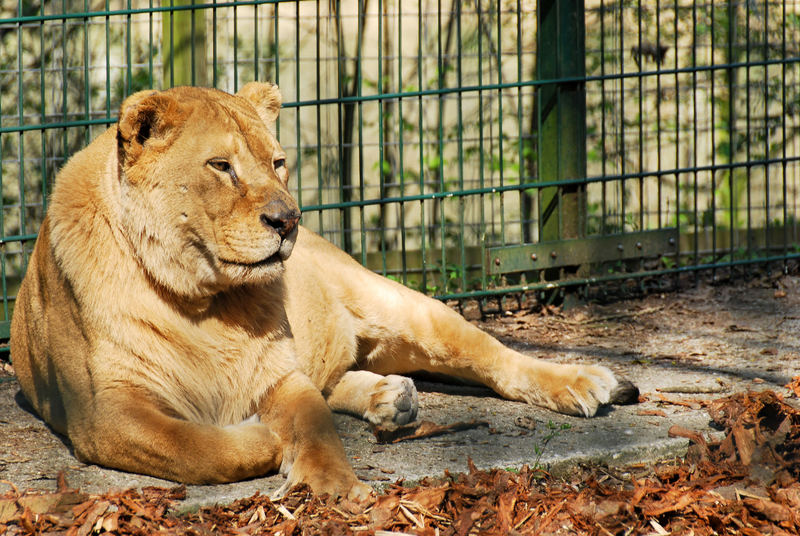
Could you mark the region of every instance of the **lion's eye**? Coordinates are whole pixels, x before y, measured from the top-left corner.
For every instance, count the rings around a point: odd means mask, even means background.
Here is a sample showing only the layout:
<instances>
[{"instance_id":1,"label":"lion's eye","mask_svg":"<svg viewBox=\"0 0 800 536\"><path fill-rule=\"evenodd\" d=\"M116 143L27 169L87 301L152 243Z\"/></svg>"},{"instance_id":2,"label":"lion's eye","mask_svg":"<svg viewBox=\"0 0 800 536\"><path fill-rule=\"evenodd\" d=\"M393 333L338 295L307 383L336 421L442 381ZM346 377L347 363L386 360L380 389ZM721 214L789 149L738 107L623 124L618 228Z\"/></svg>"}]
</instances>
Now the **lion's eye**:
<instances>
[{"instance_id":1,"label":"lion's eye","mask_svg":"<svg viewBox=\"0 0 800 536\"><path fill-rule=\"evenodd\" d=\"M227 160L219 159L213 159L208 161L208 165L221 172L225 173L229 175L233 186L238 187L239 185L239 180L234 168L232 166Z\"/></svg>"},{"instance_id":2,"label":"lion's eye","mask_svg":"<svg viewBox=\"0 0 800 536\"><path fill-rule=\"evenodd\" d=\"M228 173L232 172L232 168L229 162L224 160L211 160L207 163L215 169L221 172Z\"/></svg>"},{"instance_id":3,"label":"lion's eye","mask_svg":"<svg viewBox=\"0 0 800 536\"><path fill-rule=\"evenodd\" d=\"M284 167L285 165L285 159L281 158L282 159L277 159L273 162L274 168L275 169L277 170Z\"/></svg>"}]
</instances>

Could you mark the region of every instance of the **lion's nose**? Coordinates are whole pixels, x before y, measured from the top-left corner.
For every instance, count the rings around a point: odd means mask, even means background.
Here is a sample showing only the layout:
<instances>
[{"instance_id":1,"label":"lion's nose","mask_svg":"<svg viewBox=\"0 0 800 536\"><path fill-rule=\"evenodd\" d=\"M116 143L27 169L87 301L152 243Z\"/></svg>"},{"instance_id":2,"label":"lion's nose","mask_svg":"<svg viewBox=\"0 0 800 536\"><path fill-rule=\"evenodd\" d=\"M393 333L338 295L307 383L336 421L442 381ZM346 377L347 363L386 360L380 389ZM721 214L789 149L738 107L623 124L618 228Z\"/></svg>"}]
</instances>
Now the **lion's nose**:
<instances>
[{"instance_id":1,"label":"lion's nose","mask_svg":"<svg viewBox=\"0 0 800 536\"><path fill-rule=\"evenodd\" d=\"M260 216L261 223L267 227L272 227L283 239L293 231L299 221L300 215L299 211L295 208L290 208L284 201L276 199L269 202L263 210Z\"/></svg>"}]
</instances>

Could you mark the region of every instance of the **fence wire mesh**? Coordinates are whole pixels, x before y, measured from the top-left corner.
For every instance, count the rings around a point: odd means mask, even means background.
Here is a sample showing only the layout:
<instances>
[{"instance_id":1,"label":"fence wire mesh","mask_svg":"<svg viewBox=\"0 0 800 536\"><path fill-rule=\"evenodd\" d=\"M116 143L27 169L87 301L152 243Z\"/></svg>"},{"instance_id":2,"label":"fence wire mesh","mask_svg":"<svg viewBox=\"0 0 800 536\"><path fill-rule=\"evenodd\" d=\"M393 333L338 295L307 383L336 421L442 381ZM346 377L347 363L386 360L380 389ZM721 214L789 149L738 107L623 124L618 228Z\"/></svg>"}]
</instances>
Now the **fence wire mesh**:
<instances>
[{"instance_id":1,"label":"fence wire mesh","mask_svg":"<svg viewBox=\"0 0 800 536\"><path fill-rule=\"evenodd\" d=\"M250 80L271 80L281 86L285 101L277 129L293 170L292 188L303 210L303 223L345 249L368 267L437 297L477 297L522 290L574 285L797 258L799 250L797 216L800 181L800 1L539 1L356 0L348 2L149 0L21 0L0 6L0 274L3 302L0 336L7 333L14 297L47 206L47 195L64 161L114 122L121 100L136 90L186 84L207 85L233 92ZM518 245L522 256L513 261L502 255ZM565 142L564 133L578 132L577 143Z\"/></svg>"}]
</instances>

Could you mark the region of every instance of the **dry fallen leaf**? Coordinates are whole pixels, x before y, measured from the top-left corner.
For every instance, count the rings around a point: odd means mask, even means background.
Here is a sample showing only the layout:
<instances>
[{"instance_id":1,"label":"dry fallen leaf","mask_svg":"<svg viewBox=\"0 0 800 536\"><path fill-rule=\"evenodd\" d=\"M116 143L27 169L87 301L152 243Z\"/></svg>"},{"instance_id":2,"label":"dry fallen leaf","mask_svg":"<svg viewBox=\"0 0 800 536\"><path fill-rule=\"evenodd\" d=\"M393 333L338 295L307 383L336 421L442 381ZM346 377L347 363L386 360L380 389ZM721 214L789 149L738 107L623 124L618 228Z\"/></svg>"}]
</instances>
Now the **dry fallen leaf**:
<instances>
[{"instance_id":1,"label":"dry fallen leaf","mask_svg":"<svg viewBox=\"0 0 800 536\"><path fill-rule=\"evenodd\" d=\"M646 410L645 409L637 411L637 415L644 416L650 416L667 417L667 414L662 410Z\"/></svg>"},{"instance_id":2,"label":"dry fallen leaf","mask_svg":"<svg viewBox=\"0 0 800 536\"><path fill-rule=\"evenodd\" d=\"M473 420L466 422L458 422L446 425L439 425L430 421L423 421L402 426L395 428L388 428L380 426L373 426L372 431L379 443L396 443L402 441L436 436L471 429L482 427L489 427L489 422Z\"/></svg>"},{"instance_id":3,"label":"dry fallen leaf","mask_svg":"<svg viewBox=\"0 0 800 536\"><path fill-rule=\"evenodd\" d=\"M785 385L785 388L789 389L792 393L794 397L800 398L800 376L794 376L790 382Z\"/></svg>"},{"instance_id":4,"label":"dry fallen leaf","mask_svg":"<svg viewBox=\"0 0 800 536\"><path fill-rule=\"evenodd\" d=\"M536 426L536 422L534 418L529 416L520 416L515 419L514 424L518 427L529 430L535 430Z\"/></svg>"}]
</instances>

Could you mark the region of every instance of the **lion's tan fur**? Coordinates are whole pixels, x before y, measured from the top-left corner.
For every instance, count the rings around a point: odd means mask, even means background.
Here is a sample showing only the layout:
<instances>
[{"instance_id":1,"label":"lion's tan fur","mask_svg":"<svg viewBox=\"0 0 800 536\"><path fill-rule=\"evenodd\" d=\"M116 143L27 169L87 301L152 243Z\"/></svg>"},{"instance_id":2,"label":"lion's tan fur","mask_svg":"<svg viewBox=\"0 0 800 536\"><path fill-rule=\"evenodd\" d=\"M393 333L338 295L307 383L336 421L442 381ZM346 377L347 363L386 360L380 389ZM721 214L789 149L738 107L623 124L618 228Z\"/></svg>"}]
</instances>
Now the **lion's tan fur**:
<instances>
[{"instance_id":1,"label":"lion's tan fur","mask_svg":"<svg viewBox=\"0 0 800 536\"><path fill-rule=\"evenodd\" d=\"M503 396L577 414L592 415L616 381L603 367L564 366L540 362L508 349L467 322L445 305L369 272L319 236L294 226L299 213L288 192L285 156L269 127L277 119L281 96L273 85L252 83L233 96L218 91L187 88L133 94L122 104L119 121L62 168L17 301L12 327L12 355L22 389L38 413L59 432L68 436L80 459L187 482L221 482L280 470L288 474L287 484L304 481L317 490L361 497L368 489L357 482L334 430L324 395L333 409L353 412L374 421L392 420L416 396L403 381L382 375L423 370L450 374L487 384ZM416 407L410 408L404 418L414 418ZM255 413L259 422L243 421Z\"/></svg>"}]
</instances>

